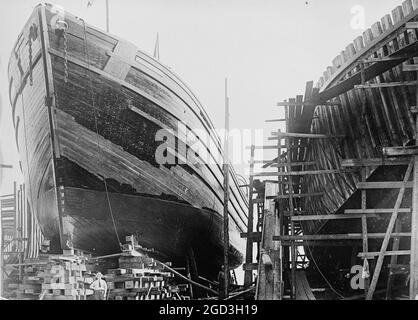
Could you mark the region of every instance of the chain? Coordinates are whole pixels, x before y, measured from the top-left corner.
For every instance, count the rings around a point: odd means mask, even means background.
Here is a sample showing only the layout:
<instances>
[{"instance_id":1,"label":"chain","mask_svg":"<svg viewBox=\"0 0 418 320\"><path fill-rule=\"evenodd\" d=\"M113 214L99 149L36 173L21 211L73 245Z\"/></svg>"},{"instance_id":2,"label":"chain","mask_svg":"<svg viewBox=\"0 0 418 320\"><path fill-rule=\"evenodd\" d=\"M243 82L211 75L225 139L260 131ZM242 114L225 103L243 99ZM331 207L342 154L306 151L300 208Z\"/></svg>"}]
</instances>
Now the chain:
<instances>
[{"instance_id":1,"label":"chain","mask_svg":"<svg viewBox=\"0 0 418 320\"><path fill-rule=\"evenodd\" d=\"M65 21L60 21L57 21L57 26L56 26L62 33L63 38L64 42L63 41L64 55L64 82L67 83L68 83L69 72L68 69L68 38L67 31L69 26L68 25Z\"/></svg>"},{"instance_id":2,"label":"chain","mask_svg":"<svg viewBox=\"0 0 418 320\"><path fill-rule=\"evenodd\" d=\"M64 82L67 83L68 81L69 72L68 71L68 42L66 29L65 28L63 32L64 42Z\"/></svg>"}]
</instances>

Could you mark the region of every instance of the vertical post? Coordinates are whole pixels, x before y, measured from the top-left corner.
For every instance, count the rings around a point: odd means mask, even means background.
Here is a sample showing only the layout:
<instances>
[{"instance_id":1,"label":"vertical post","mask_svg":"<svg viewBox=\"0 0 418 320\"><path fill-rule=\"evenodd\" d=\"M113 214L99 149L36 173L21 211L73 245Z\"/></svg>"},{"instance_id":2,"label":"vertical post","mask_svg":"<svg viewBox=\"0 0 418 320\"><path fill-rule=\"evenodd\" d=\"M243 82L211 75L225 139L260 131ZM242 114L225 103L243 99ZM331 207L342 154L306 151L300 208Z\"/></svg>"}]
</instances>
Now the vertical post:
<instances>
[{"instance_id":1,"label":"vertical post","mask_svg":"<svg viewBox=\"0 0 418 320\"><path fill-rule=\"evenodd\" d=\"M391 216L387 230L384 237L376 264L371 283L365 300L372 300L383 265L384 260L386 251L393 231L398 217L399 212L404 196L406 189L406 184L409 180L412 174L414 167L414 159L412 159L407 169L403 180L403 184L399 192L395 205L394 211Z\"/></svg>"},{"instance_id":2,"label":"vertical post","mask_svg":"<svg viewBox=\"0 0 418 320\"><path fill-rule=\"evenodd\" d=\"M189 254L188 253L186 260L186 268L187 278L190 280L192 280L191 270L191 266ZM190 299L194 300L194 295L193 286L190 282L189 287L189 291Z\"/></svg>"},{"instance_id":3,"label":"vertical post","mask_svg":"<svg viewBox=\"0 0 418 320\"><path fill-rule=\"evenodd\" d=\"M255 147L254 145L251 146L250 165L249 191L249 208L247 228L247 233L246 256L246 260L245 262L248 267L253 261L253 241L251 237L253 230L253 215L254 211L253 198L254 167ZM245 288L249 288L251 286L253 279L253 275L252 270L248 269L245 270L244 283Z\"/></svg>"},{"instance_id":4,"label":"vertical post","mask_svg":"<svg viewBox=\"0 0 418 320\"><path fill-rule=\"evenodd\" d=\"M106 0L106 30L109 34L110 30L110 19L109 4L109 0Z\"/></svg>"},{"instance_id":5,"label":"vertical post","mask_svg":"<svg viewBox=\"0 0 418 320\"><path fill-rule=\"evenodd\" d=\"M363 248L362 248L364 253L368 253L368 235L367 218L364 214L361 219L362 223L362 235L363 239L362 242ZM361 208L362 210L366 210L367 206L367 194L365 189L361 189ZM369 289L370 281L369 277L364 279L365 293L366 297ZM361 178L362 182L366 182L366 168L364 167L362 168L361 169ZM363 260L367 260L366 256Z\"/></svg>"},{"instance_id":6,"label":"vertical post","mask_svg":"<svg viewBox=\"0 0 418 320\"><path fill-rule=\"evenodd\" d=\"M276 259L279 259L277 268L275 278L277 278L278 286L277 291L278 289L277 299L282 300L284 295L283 274L283 250L282 243L280 240L277 244L278 251L276 255ZM281 200L277 200L278 202L276 205L277 210L273 211L278 216L274 219L277 219L276 234L281 237L283 228L284 218L283 206ZM279 137L277 148L277 164L279 173L283 171L281 155L282 151L281 140ZM278 179L278 196L283 195L283 177L279 176ZM280 137L281 130L278 130L279 135ZM277 261L273 262L277 264Z\"/></svg>"},{"instance_id":7,"label":"vertical post","mask_svg":"<svg viewBox=\"0 0 418 320\"><path fill-rule=\"evenodd\" d=\"M223 170L224 174L224 210L223 214L224 222L223 228L224 232L224 269L225 273L224 296L228 298L229 276L229 262L228 258L229 250L229 213L228 209L229 199L229 109L228 86L228 81L229 80L225 79L225 129L224 162L224 166Z\"/></svg>"},{"instance_id":8,"label":"vertical post","mask_svg":"<svg viewBox=\"0 0 418 320\"><path fill-rule=\"evenodd\" d=\"M1 207L0 208L0 297L4 296L3 295L3 271L4 263L3 256L4 258L3 251L3 243L4 245L3 236L3 231Z\"/></svg>"},{"instance_id":9,"label":"vertical post","mask_svg":"<svg viewBox=\"0 0 418 320\"><path fill-rule=\"evenodd\" d=\"M295 299L296 295L296 278L297 256L296 247L294 241L292 241L291 246L291 286L292 298ZM288 175L288 185L289 207L290 217L293 217L294 213L293 192L293 181L292 176ZM290 138L286 138L287 158L287 163L288 165L286 169L287 172L291 171L291 157L290 159L291 151L291 147ZM289 108L287 105L285 108L286 132L289 132L290 126L289 119ZM291 236L295 236L295 227L294 222L292 219L290 223L291 231Z\"/></svg>"},{"instance_id":10,"label":"vertical post","mask_svg":"<svg viewBox=\"0 0 418 320\"><path fill-rule=\"evenodd\" d=\"M414 155L414 181L413 196L412 207L411 240L411 249L410 272L410 300L418 300L418 155ZM418 116L416 116L416 121L415 136L416 144L418 147ZM418 71L417 74L416 101L416 107L418 107Z\"/></svg>"},{"instance_id":11,"label":"vertical post","mask_svg":"<svg viewBox=\"0 0 418 320\"><path fill-rule=\"evenodd\" d=\"M14 198L15 218L17 222L16 225L16 232L15 236L19 239L16 242L17 252L18 250L19 271L19 280L22 281L23 279L23 269L22 265L23 261L23 254L19 253L22 251L22 247L23 229L23 222L21 212L18 207L17 187L17 183L15 181L14 184Z\"/></svg>"}]
</instances>

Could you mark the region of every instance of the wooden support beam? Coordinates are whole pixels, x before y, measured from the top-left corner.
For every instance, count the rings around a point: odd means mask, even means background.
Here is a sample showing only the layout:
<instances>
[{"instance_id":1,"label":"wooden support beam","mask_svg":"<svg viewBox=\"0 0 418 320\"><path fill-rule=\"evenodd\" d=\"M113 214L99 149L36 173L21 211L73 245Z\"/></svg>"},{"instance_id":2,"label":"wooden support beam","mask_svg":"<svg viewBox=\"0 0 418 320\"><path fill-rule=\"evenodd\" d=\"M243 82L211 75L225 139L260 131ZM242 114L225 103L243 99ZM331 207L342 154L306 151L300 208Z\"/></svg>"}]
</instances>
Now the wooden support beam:
<instances>
[{"instance_id":1,"label":"wooden support beam","mask_svg":"<svg viewBox=\"0 0 418 320\"><path fill-rule=\"evenodd\" d=\"M273 137L269 138L269 140L274 140L286 138L299 138L304 139L302 138L315 139L328 139L343 138L346 136L334 136L322 134L315 134L295 133L284 133L272 132Z\"/></svg>"},{"instance_id":2,"label":"wooden support beam","mask_svg":"<svg viewBox=\"0 0 418 320\"><path fill-rule=\"evenodd\" d=\"M291 162L290 164L286 163L277 164L277 163L271 165L271 167L289 168L293 167L304 166L310 166L317 165L318 163L314 161L310 162ZM269 163L271 162L270 160Z\"/></svg>"},{"instance_id":3,"label":"wooden support beam","mask_svg":"<svg viewBox=\"0 0 418 320\"><path fill-rule=\"evenodd\" d=\"M410 22L406 23L406 28L409 29L418 29L418 22L414 21L416 22Z\"/></svg>"},{"instance_id":4,"label":"wooden support beam","mask_svg":"<svg viewBox=\"0 0 418 320\"><path fill-rule=\"evenodd\" d=\"M362 244L363 252L368 252L369 245L368 240L368 225L366 216L363 214L361 218L362 232ZM366 190L361 190L361 207L364 211L367 207L367 194ZM367 179L366 169L363 167L361 170L361 181L366 183ZM370 281L369 277L367 277L364 282L365 282L365 295L367 296L368 291L369 289Z\"/></svg>"},{"instance_id":5,"label":"wooden support beam","mask_svg":"<svg viewBox=\"0 0 418 320\"><path fill-rule=\"evenodd\" d=\"M265 146L254 146L255 150L277 150L277 145L267 145ZM290 149L299 149L306 148L309 146L305 145L299 145L297 146L291 146ZM246 147L246 150L250 150L252 148L250 147ZM283 145L282 148L285 149L286 149L286 146ZM277 159L273 160L270 162L274 162L278 160L275 160Z\"/></svg>"},{"instance_id":6,"label":"wooden support beam","mask_svg":"<svg viewBox=\"0 0 418 320\"><path fill-rule=\"evenodd\" d=\"M358 255L359 258L363 258L372 259L376 257L385 256L392 256L397 255L395 256L410 255L412 251L408 250L404 250L402 251L386 251L385 253L381 254L380 252L376 252L360 253Z\"/></svg>"},{"instance_id":7,"label":"wooden support beam","mask_svg":"<svg viewBox=\"0 0 418 320\"><path fill-rule=\"evenodd\" d=\"M341 241L335 240L337 241L311 241L285 242L281 242L281 245L285 247L289 247L293 244L292 243L296 245L296 247L302 247L306 246L313 247L351 247L358 246L359 242L358 240L339 240Z\"/></svg>"},{"instance_id":8,"label":"wooden support beam","mask_svg":"<svg viewBox=\"0 0 418 320\"><path fill-rule=\"evenodd\" d=\"M271 120L267 120L264 122L269 123L284 122L287 120L285 119L273 119Z\"/></svg>"},{"instance_id":9,"label":"wooden support beam","mask_svg":"<svg viewBox=\"0 0 418 320\"><path fill-rule=\"evenodd\" d=\"M279 241L320 241L343 240L363 240L363 235L360 233L354 233L350 234L330 234L314 235L292 236L274 236L272 240ZM386 234L384 233L370 233L367 235L368 239L381 239L385 238ZM411 237L411 233L392 233L388 238L399 237Z\"/></svg>"},{"instance_id":10,"label":"wooden support beam","mask_svg":"<svg viewBox=\"0 0 418 320\"><path fill-rule=\"evenodd\" d=\"M371 89L375 88L375 89L392 87L409 86L414 86L416 85L415 81L405 81L403 82L382 83L378 83L359 85L357 85L353 88L358 89Z\"/></svg>"},{"instance_id":11,"label":"wooden support beam","mask_svg":"<svg viewBox=\"0 0 418 320\"><path fill-rule=\"evenodd\" d=\"M410 296L410 300L418 300L418 155L415 155L413 160L414 162L414 169L413 178L414 184L412 206L413 211L412 212L411 230L412 234L411 241L411 248L410 271L410 286L409 290ZM415 123L415 143L418 148L418 117L416 114ZM415 91L416 97L416 106L418 106L418 72L417 75L417 86Z\"/></svg>"},{"instance_id":12,"label":"wooden support beam","mask_svg":"<svg viewBox=\"0 0 418 320\"><path fill-rule=\"evenodd\" d=\"M370 286L370 288L367 294L366 300L372 300L375 291L377 286L377 284L383 264L384 259L388 244L393 234L392 234L398 215L401 204L403 200L406 189L405 187L402 187L399 192L393 212L383 241L376 265L372 280ZM406 171L404 179L405 184L410 178L414 164L414 161L411 161Z\"/></svg>"},{"instance_id":13,"label":"wooden support beam","mask_svg":"<svg viewBox=\"0 0 418 320\"><path fill-rule=\"evenodd\" d=\"M369 218L379 218L380 216L376 214L370 214L359 213L355 214L335 214L323 215L301 216L295 216L290 219L293 221L316 221L335 220L345 220L356 219L360 219L364 217Z\"/></svg>"},{"instance_id":14,"label":"wooden support beam","mask_svg":"<svg viewBox=\"0 0 418 320\"><path fill-rule=\"evenodd\" d=\"M391 298L392 288L394 281L394 277L396 273L394 269L396 268L395 266L398 262L398 256L395 255L391 257L391 261L389 267L389 272L387 284L386 300L390 300ZM391 252L392 251L398 251L400 246L400 242L401 238L395 238L393 241L392 248ZM396 223L395 230L396 234L402 231L402 223L400 219L398 219ZM368 252L364 250L363 250L363 252Z\"/></svg>"},{"instance_id":15,"label":"wooden support beam","mask_svg":"<svg viewBox=\"0 0 418 320\"><path fill-rule=\"evenodd\" d=\"M254 210L253 189L254 191L253 185L254 179L253 174L254 170L254 166L255 146L251 146L250 165L250 175L249 182L250 186L249 191L249 210L248 214L247 233L250 234L253 232L254 228L253 223L254 225ZM248 265L253 262L253 242L251 239L247 239L246 248L246 254L245 263ZM244 279L244 284L245 288L249 288L253 281L253 274L251 270L245 270Z\"/></svg>"},{"instance_id":16,"label":"wooden support beam","mask_svg":"<svg viewBox=\"0 0 418 320\"><path fill-rule=\"evenodd\" d=\"M258 268L258 264L256 263L251 263L249 264L244 264L243 266L243 270L246 271L252 271L250 272L257 270Z\"/></svg>"},{"instance_id":17,"label":"wooden support beam","mask_svg":"<svg viewBox=\"0 0 418 320\"><path fill-rule=\"evenodd\" d=\"M279 107L294 107L298 106L303 107L316 107L317 105L318 104L307 102L300 103L294 102L280 102L276 104ZM321 106L341 106L341 103L335 102L323 102L322 101Z\"/></svg>"},{"instance_id":18,"label":"wooden support beam","mask_svg":"<svg viewBox=\"0 0 418 320\"><path fill-rule=\"evenodd\" d=\"M312 175L333 174L351 173L354 171L350 170L313 170L311 171L307 171L287 172L272 172L256 173L252 175L255 177L275 177L280 176L284 177L289 176L301 176Z\"/></svg>"},{"instance_id":19,"label":"wooden support beam","mask_svg":"<svg viewBox=\"0 0 418 320\"><path fill-rule=\"evenodd\" d=\"M361 62L365 64L372 63L386 62L395 61L405 61L403 60L408 59L412 56L410 55L403 55L405 56L389 57L371 58L364 60Z\"/></svg>"},{"instance_id":20,"label":"wooden support beam","mask_svg":"<svg viewBox=\"0 0 418 320\"><path fill-rule=\"evenodd\" d=\"M387 208L389 209L346 209L345 212L347 214L355 214L353 215L360 214L373 215L388 214L392 214L394 211L394 209ZM407 208L401 208L403 209L399 209L398 213L404 214L411 213L411 209Z\"/></svg>"},{"instance_id":21,"label":"wooden support beam","mask_svg":"<svg viewBox=\"0 0 418 320\"><path fill-rule=\"evenodd\" d=\"M405 183L397 181L390 182L388 181L386 182L360 182L357 184L357 188L360 189L364 190L379 189L399 189L403 187L408 188L413 188L413 182L411 181Z\"/></svg>"},{"instance_id":22,"label":"wooden support beam","mask_svg":"<svg viewBox=\"0 0 418 320\"><path fill-rule=\"evenodd\" d=\"M308 194L293 194L292 197L294 198L298 198L298 199L302 198L319 197L323 196L325 194L321 193L310 193ZM291 197L288 195L281 195L277 196L265 197L269 200L277 200L288 199Z\"/></svg>"},{"instance_id":23,"label":"wooden support beam","mask_svg":"<svg viewBox=\"0 0 418 320\"><path fill-rule=\"evenodd\" d=\"M403 64L402 66L402 70L405 72L418 72L418 64Z\"/></svg>"},{"instance_id":24,"label":"wooden support beam","mask_svg":"<svg viewBox=\"0 0 418 320\"><path fill-rule=\"evenodd\" d=\"M407 156L411 156L418 155L418 146L410 146L406 147L387 147L382 149L383 153L384 156L393 157Z\"/></svg>"},{"instance_id":25,"label":"wooden support beam","mask_svg":"<svg viewBox=\"0 0 418 320\"><path fill-rule=\"evenodd\" d=\"M388 166L405 166L409 164L409 159L395 158L388 158L384 159L380 158L377 158L373 159L350 159L342 160L340 163L341 167L367 167Z\"/></svg>"},{"instance_id":26,"label":"wooden support beam","mask_svg":"<svg viewBox=\"0 0 418 320\"><path fill-rule=\"evenodd\" d=\"M250 241L257 242L261 241L261 236L262 236L261 232L253 232L249 234L247 233L241 233L240 235L242 239L249 239Z\"/></svg>"}]
</instances>

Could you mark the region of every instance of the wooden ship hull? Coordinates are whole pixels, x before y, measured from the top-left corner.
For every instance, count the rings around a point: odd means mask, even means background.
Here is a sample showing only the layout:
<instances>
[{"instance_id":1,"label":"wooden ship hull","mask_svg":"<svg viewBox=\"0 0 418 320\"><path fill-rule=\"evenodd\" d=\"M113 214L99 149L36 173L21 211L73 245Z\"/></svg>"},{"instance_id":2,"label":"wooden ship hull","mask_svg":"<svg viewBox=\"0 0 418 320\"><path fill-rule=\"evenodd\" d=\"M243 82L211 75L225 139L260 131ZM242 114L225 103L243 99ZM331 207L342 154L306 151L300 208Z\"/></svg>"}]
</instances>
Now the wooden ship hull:
<instances>
[{"instance_id":1,"label":"wooden ship hull","mask_svg":"<svg viewBox=\"0 0 418 320\"><path fill-rule=\"evenodd\" d=\"M309 267L324 274L325 279L341 297L360 293L351 286L351 268L356 265L365 265L361 253L367 250L372 279L378 255L396 203L400 201L399 217L393 232L399 236L392 236L386 251L401 251L400 256L386 256L377 283L377 289L386 289L398 285L407 291L407 272L393 278L401 266L408 266L410 258L407 253L411 245L411 223L412 189L410 184L405 190L403 197L399 196L410 158L387 158L392 147L416 146L415 120L411 108L417 104L417 72L408 72L408 65L414 64L414 59L418 56L417 29L407 28L407 23L418 21L418 2L406 1L367 30L334 59L333 65L329 66L316 87L308 83L305 97L299 96L288 101L289 132L312 135L312 138L291 138L292 149L289 153L292 162L316 162L312 165L295 167L295 171L328 170L325 174L309 174L292 180L297 192L307 196L295 199L295 208L302 208L300 214L307 216L321 215L326 217L309 220L309 216L300 224L306 238L304 250L309 259ZM326 135L328 139L315 139L317 134ZM360 219L348 218L348 214L356 214ZM365 220L360 217L365 213L369 214ZM321 241L322 236L328 243ZM330 235L336 235L332 241Z\"/></svg>"},{"instance_id":2,"label":"wooden ship hull","mask_svg":"<svg viewBox=\"0 0 418 320\"><path fill-rule=\"evenodd\" d=\"M10 95L17 144L21 157L21 167L27 187L28 201L39 222L45 237L51 240L56 250L74 248L100 255L118 253L125 236L135 234L142 246L167 260L182 265L190 253L195 257L199 274L215 277L222 263L223 187L222 163L216 162L185 161L171 149L166 150L176 160L175 164L158 164L155 153L162 143L155 140L158 132L163 129L172 131L177 147L190 148L183 136L175 134L180 122L192 133L200 130L208 133L210 142L199 142L212 159L222 159L222 148L218 137L212 132L213 126L198 100L188 88L173 72L126 41L87 25L84 21L68 13L56 14L50 5L38 5L18 39L9 64ZM231 169L230 202L230 260L234 267L240 266L245 243L240 238L240 233L245 231L248 206L234 173Z\"/></svg>"}]
</instances>

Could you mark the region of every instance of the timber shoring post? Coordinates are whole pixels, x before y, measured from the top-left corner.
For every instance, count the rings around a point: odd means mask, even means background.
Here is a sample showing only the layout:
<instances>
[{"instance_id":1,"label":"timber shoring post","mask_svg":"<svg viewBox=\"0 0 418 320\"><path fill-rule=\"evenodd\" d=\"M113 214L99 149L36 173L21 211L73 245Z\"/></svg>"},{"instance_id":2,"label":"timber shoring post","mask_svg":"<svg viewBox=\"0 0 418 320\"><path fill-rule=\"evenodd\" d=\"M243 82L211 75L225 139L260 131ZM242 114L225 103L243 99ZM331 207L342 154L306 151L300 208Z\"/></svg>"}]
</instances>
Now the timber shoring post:
<instances>
[{"instance_id":1,"label":"timber shoring post","mask_svg":"<svg viewBox=\"0 0 418 320\"><path fill-rule=\"evenodd\" d=\"M4 258L3 251L3 243L4 245L3 236L3 231L2 218L1 207L0 210L0 297L4 296L3 295L3 277L4 263L3 256Z\"/></svg>"},{"instance_id":2,"label":"timber shoring post","mask_svg":"<svg viewBox=\"0 0 418 320\"><path fill-rule=\"evenodd\" d=\"M283 276L284 270L283 265L283 256L282 252L283 252L282 242L280 241L278 244L279 252L278 256L279 262L279 267L278 265L279 270L277 270L277 275L279 278L279 290L278 299L282 301L284 294L284 289ZM277 209L275 212L275 215L277 211L278 219L278 235L282 235L283 225L285 223L283 206L282 204L283 200L278 200L276 205ZM278 171L279 173L286 169L282 166L282 160L281 155L282 149L281 139L278 139L277 159ZM283 190L283 177L278 176L278 196L284 195ZM278 132L280 135L280 130Z\"/></svg>"},{"instance_id":3,"label":"timber shoring post","mask_svg":"<svg viewBox=\"0 0 418 320\"><path fill-rule=\"evenodd\" d=\"M412 212L411 233L412 231L411 242L411 249L410 272L410 300L418 300L418 155L414 155L414 184L413 193ZM418 147L418 117L416 114L415 125L415 142ZM418 107L418 71L417 74L416 101L416 107Z\"/></svg>"},{"instance_id":4,"label":"timber shoring post","mask_svg":"<svg viewBox=\"0 0 418 320\"><path fill-rule=\"evenodd\" d=\"M414 164L414 160L412 160L407 169L405 175L403 182L404 182L404 186L400 189L398 197L396 201L395 207L390 220L381 248L376 265L373 275L369 290L366 297L366 300L372 300L377 284L383 264L387 248L398 216L399 211L404 195L406 188L406 184L410 178L411 174Z\"/></svg>"},{"instance_id":5,"label":"timber shoring post","mask_svg":"<svg viewBox=\"0 0 418 320\"><path fill-rule=\"evenodd\" d=\"M246 259L245 264L248 265L252 263L253 259L253 241L250 236L253 231L253 213L254 209L253 198L253 183L254 179L253 175L254 171L254 166L255 146L253 145L251 147L250 164L250 168L249 191L249 211L248 215L247 234L246 255ZM253 275L252 270L246 269L244 279L244 284L245 288L249 288L252 284Z\"/></svg>"},{"instance_id":6,"label":"timber shoring post","mask_svg":"<svg viewBox=\"0 0 418 320\"><path fill-rule=\"evenodd\" d=\"M188 281L192 281L191 268L190 256L188 255L187 254L186 261L186 270L187 278L190 280ZM193 287L191 284L189 287L189 291L190 297L193 301L194 298L194 292Z\"/></svg>"},{"instance_id":7,"label":"timber shoring post","mask_svg":"<svg viewBox=\"0 0 418 320\"><path fill-rule=\"evenodd\" d=\"M229 280L230 276L229 271L229 261L228 257L229 253L229 213L228 209L229 199L229 116L230 118L229 111L228 82L229 80L225 79L225 134L224 157L224 202L223 223L224 245L224 296L228 298L229 284Z\"/></svg>"},{"instance_id":8,"label":"timber shoring post","mask_svg":"<svg viewBox=\"0 0 418 320\"><path fill-rule=\"evenodd\" d=\"M386 296L386 300L388 300L392 299L392 289L394 281L395 275L394 273L393 275L393 266L395 266L398 262L398 256L395 255L391 257L391 261L390 263L388 279L387 284ZM392 251L398 251L399 249L400 241L400 237L397 237L393 240ZM398 218L398 220L395 227L395 233L400 233L402 229L402 224L400 220Z\"/></svg>"},{"instance_id":9,"label":"timber shoring post","mask_svg":"<svg viewBox=\"0 0 418 320\"><path fill-rule=\"evenodd\" d=\"M295 299L296 293L296 266L297 260L296 262L297 257L295 244L296 243L292 242L291 249L291 286L292 298ZM289 174L288 181L289 207L290 216L293 217L294 213L293 194L293 179ZM290 165L291 163L290 142L290 138L287 138L286 141L287 153L288 151L287 158L287 163L289 167L284 170L291 171ZM289 107L285 106L286 130L287 134L290 128ZM293 219L290 223L291 230L291 236L294 236L295 230L294 222Z\"/></svg>"},{"instance_id":10,"label":"timber shoring post","mask_svg":"<svg viewBox=\"0 0 418 320\"><path fill-rule=\"evenodd\" d=\"M368 233L367 222L367 218L364 214L361 219L362 224L363 246L363 252L368 252ZM367 194L365 189L361 189L361 209L364 210L367 208ZM365 289L365 295L366 297L369 289L369 287L370 283L369 278L365 278L364 281ZM362 182L366 182L366 169L364 166L361 170L361 178ZM367 257L365 257L364 260L367 260Z\"/></svg>"}]
</instances>

